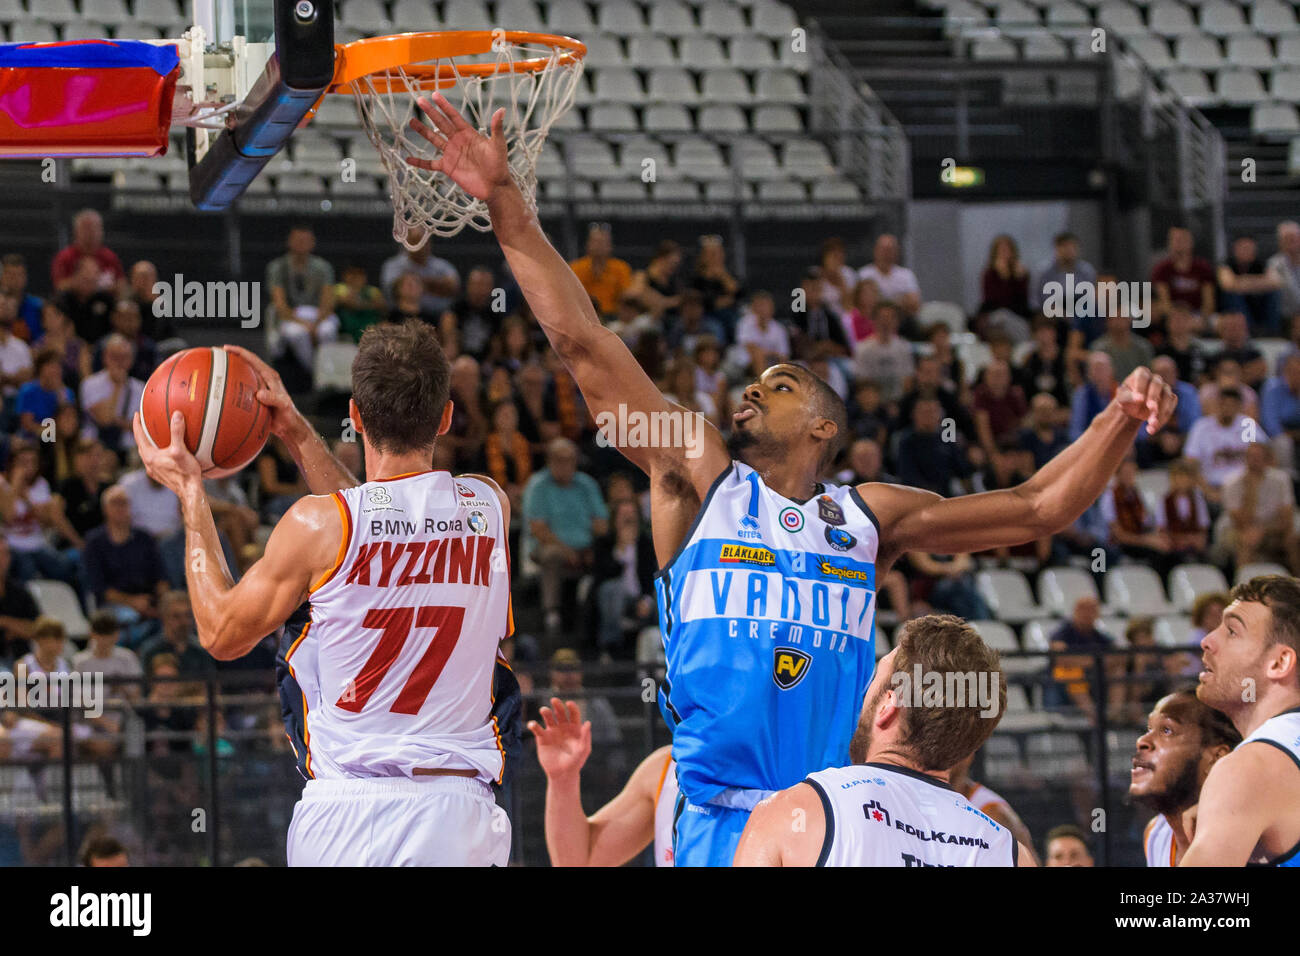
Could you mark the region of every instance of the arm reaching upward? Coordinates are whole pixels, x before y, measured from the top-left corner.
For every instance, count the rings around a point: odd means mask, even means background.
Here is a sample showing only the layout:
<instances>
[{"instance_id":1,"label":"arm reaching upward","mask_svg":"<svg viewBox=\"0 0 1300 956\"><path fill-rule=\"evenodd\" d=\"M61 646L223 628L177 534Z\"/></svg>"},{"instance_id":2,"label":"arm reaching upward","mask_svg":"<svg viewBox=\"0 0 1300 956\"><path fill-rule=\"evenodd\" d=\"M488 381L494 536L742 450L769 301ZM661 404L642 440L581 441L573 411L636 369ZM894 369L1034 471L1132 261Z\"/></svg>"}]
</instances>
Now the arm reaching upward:
<instances>
[{"instance_id":1,"label":"arm reaching upward","mask_svg":"<svg viewBox=\"0 0 1300 956\"><path fill-rule=\"evenodd\" d=\"M443 173L472 195L487 203L493 228L515 278L554 349L573 376L598 424L632 413L649 416L675 413L684 417L692 413L666 400L619 337L601 324L586 290L558 252L552 247L509 172L503 127L504 109L492 116L490 138L475 130L441 94L418 102L434 129L413 118L410 127L443 152L438 159L407 158L412 165ZM692 484L701 497L730 459L718 430L701 418L700 454L685 457L682 449L618 444L620 452L649 475L661 466L680 467L683 459ZM671 421L664 417L648 421Z\"/></svg>"},{"instance_id":2,"label":"arm reaching upward","mask_svg":"<svg viewBox=\"0 0 1300 956\"><path fill-rule=\"evenodd\" d=\"M1177 395L1161 378L1140 367L1127 378L1108 407L1100 413L1078 439L1052 459L1029 480L1013 488L948 499L926 491L894 485L874 483L859 485L859 491L881 523L881 567L887 567L901 554L914 550L948 554L1017 545L1060 532L1093 505L1130 448L1142 421L1152 435L1168 421L1177 404Z\"/></svg>"}]
</instances>

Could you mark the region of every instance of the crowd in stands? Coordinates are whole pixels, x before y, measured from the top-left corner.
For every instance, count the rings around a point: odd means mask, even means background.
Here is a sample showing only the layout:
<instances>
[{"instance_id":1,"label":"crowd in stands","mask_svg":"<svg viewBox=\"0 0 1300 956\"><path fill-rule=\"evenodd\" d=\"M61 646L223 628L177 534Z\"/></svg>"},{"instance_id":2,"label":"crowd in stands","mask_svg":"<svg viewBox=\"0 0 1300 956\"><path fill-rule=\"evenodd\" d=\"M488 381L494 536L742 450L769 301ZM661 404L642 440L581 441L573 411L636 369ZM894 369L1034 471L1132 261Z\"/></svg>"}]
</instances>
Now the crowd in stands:
<instances>
[{"instance_id":1,"label":"crowd in stands","mask_svg":"<svg viewBox=\"0 0 1300 956\"><path fill-rule=\"evenodd\" d=\"M1193 234L1175 227L1149 276L1150 302L1119 296L1116 276L1091 264L1077 237L1062 233L1037 269L1024 263L1014 236L992 239L978 306L969 316L932 308L893 235L828 239L812 252L796 290L765 289L733 269L721 236L701 236L693 249L664 240L643 264L623 260L609 224L592 224L574 270L605 324L622 336L647 374L677 403L726 432L740 389L774 362L804 362L846 401L850 431L829 480L899 482L950 496L1012 486L1026 479L1085 429L1135 367L1148 365L1173 385L1181 399L1176 417L1154 436L1141 431L1112 485L1072 529L995 555L908 555L879 582L880 607L899 621L934 609L979 620L993 617L973 578L980 564L1024 560L1037 564L1139 561L1166 575L1179 563L1212 561L1225 571L1266 560L1300 571L1295 511L1300 403L1300 225L1286 221L1277 227L1278 251L1263 261L1253 240L1235 239L1229 260L1215 266L1196 254ZM105 241L101 217L87 209L73 223L73 243L53 257L48 276L16 254L0 261L0 665L16 670L96 667L111 676L146 676L152 729L187 732L164 747L200 747L199 710L176 706L211 667L272 667L273 635L242 663L217 664L198 646L184 588L184 547L178 502L140 468L130 423L149 373L185 343L155 305L158 269L147 260L125 266ZM324 345L354 342L373 324L414 319L437 327L452 365L453 425L436 447L435 468L489 473L513 499L516 589L537 587L535 633L521 632L507 649L566 687L582 659L629 660L638 654L638 635L657 624L646 479L603 443L571 377L559 363L502 261L452 264L430 244L391 256L376 276L354 263L334 264L316 254L313 230L294 226L265 272L267 353L277 366L308 382ZM286 450L273 440L250 470L207 485L230 568L237 574L255 560L272 524L308 489ZM65 583L92 621L87 647L74 654L57 620L42 616L39 583ZM1052 639L1053 651L1086 649L1109 638L1097 631L1095 609L1080 608ZM1068 655L1053 674L1057 703L1088 708ZM1147 688L1109 702L1124 720L1178 673L1151 673ZM34 754L56 752L62 738L5 727L0 736ZM360 445L344 434L331 445L356 475L365 476ZM853 248L870 249L866 262L851 261ZM77 743L93 753L95 736Z\"/></svg>"}]
</instances>

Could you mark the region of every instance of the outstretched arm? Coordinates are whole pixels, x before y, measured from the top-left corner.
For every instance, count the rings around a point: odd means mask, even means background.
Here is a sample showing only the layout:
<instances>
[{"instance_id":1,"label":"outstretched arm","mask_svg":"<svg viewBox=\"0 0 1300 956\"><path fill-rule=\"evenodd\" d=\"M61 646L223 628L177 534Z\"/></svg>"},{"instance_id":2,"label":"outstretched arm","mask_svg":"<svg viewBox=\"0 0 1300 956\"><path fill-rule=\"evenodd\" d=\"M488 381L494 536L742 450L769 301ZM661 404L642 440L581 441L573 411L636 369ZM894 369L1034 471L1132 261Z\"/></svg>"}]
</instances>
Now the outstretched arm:
<instances>
[{"instance_id":1,"label":"outstretched arm","mask_svg":"<svg viewBox=\"0 0 1300 956\"><path fill-rule=\"evenodd\" d=\"M332 497L307 497L295 503L274 530L261 557L236 584L226 564L214 520L204 492L199 463L184 446L184 417L180 411L172 413L171 440L165 448L155 448L145 440L138 412L133 421L138 447L147 473L178 495L186 533L187 581L200 643L218 661L242 657L284 622L307 597L312 583L320 580L337 565L344 526Z\"/></svg>"},{"instance_id":2,"label":"outstretched arm","mask_svg":"<svg viewBox=\"0 0 1300 956\"><path fill-rule=\"evenodd\" d=\"M875 483L863 484L857 488L880 522L881 545L878 564L887 568L898 556L912 550L949 554L1013 546L1054 534L1073 523L1099 496L1130 449L1142 421L1152 435L1169 420L1177 404L1177 395L1161 378L1140 367L1127 378L1108 407L1097 416L1082 435L1024 483L1013 488L949 499L913 488Z\"/></svg>"},{"instance_id":3,"label":"outstretched arm","mask_svg":"<svg viewBox=\"0 0 1300 956\"><path fill-rule=\"evenodd\" d=\"M541 724L531 720L527 726L536 738L538 759L546 775L545 835L552 866L621 866L645 848L653 838L656 788L669 748L659 748L642 762L619 794L589 818L583 813L580 790L580 771L591 751L591 723L582 721L577 702L552 698L550 707L541 707Z\"/></svg>"},{"instance_id":4,"label":"outstretched arm","mask_svg":"<svg viewBox=\"0 0 1300 956\"><path fill-rule=\"evenodd\" d=\"M582 284L557 251L552 247L509 172L503 127L504 111L500 109L492 118L490 139L473 128L440 93L430 99L421 98L418 103L434 128L412 118L411 128L443 152L436 160L408 157L410 164L443 173L471 194L487 203L492 225L515 278L556 353L573 376L598 424L618 421L620 412L652 415L674 412L683 416L692 414L664 398L617 334L602 325ZM703 453L685 463L701 496L729 460L721 436L713 426L703 421ZM683 449L618 444L619 450L648 475L662 457L681 462ZM609 431L611 440L621 436Z\"/></svg>"}]
</instances>

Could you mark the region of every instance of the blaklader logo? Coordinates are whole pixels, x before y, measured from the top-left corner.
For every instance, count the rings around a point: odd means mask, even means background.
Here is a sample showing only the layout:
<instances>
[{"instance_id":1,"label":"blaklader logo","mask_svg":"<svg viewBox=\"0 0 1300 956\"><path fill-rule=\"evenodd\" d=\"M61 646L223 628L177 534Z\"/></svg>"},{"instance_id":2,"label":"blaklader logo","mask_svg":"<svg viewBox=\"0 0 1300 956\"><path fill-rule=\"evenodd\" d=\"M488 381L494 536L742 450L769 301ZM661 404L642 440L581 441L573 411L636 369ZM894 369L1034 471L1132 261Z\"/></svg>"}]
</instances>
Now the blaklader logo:
<instances>
[{"instance_id":1,"label":"blaklader logo","mask_svg":"<svg viewBox=\"0 0 1300 956\"><path fill-rule=\"evenodd\" d=\"M78 886L73 885L68 893L58 893L51 897L50 925L59 928L130 928L135 936L148 936L151 931L151 893L81 893Z\"/></svg>"}]
</instances>

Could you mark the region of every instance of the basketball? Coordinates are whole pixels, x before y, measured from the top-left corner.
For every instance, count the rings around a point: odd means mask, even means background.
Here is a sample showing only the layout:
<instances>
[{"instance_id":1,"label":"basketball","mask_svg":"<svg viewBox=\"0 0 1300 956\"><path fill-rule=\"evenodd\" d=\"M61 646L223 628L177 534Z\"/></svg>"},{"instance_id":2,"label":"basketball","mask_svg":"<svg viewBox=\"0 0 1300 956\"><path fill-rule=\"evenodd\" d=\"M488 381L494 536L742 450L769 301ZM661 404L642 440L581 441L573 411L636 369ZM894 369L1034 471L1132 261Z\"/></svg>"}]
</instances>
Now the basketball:
<instances>
[{"instance_id":1,"label":"basketball","mask_svg":"<svg viewBox=\"0 0 1300 956\"><path fill-rule=\"evenodd\" d=\"M141 400L140 415L145 434L156 447L166 447L170 440L170 415L178 409L185 414L185 445L198 458L205 478L223 477L241 470L260 453L269 435L270 411L255 398L259 383L256 372L246 360L219 347L184 349L162 363L147 380Z\"/></svg>"}]
</instances>

